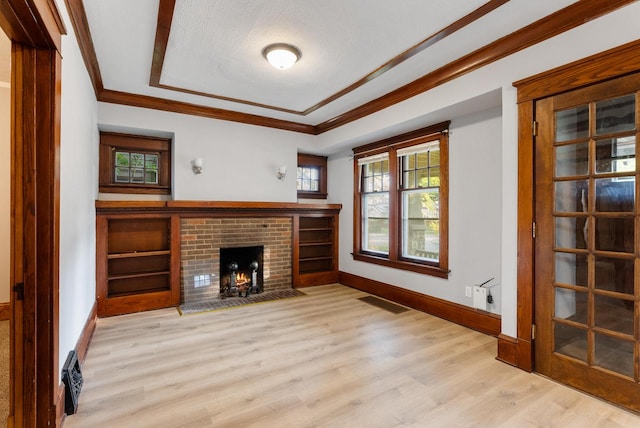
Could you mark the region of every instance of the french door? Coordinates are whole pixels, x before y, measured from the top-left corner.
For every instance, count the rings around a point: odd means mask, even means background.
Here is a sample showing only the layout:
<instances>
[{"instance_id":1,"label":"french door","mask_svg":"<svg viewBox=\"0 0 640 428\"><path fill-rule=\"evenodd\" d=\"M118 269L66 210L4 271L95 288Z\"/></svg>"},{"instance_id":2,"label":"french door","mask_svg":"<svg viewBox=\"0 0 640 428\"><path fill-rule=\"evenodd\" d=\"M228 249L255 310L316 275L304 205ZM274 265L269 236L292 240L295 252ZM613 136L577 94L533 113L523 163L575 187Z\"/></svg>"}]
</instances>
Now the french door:
<instances>
[{"instance_id":1,"label":"french door","mask_svg":"<svg viewBox=\"0 0 640 428\"><path fill-rule=\"evenodd\" d=\"M640 151L637 144L640 124L640 73L537 101L535 107L538 126L535 151L535 326L535 370L559 381L640 412L640 235L639 170L636 160Z\"/></svg>"}]
</instances>

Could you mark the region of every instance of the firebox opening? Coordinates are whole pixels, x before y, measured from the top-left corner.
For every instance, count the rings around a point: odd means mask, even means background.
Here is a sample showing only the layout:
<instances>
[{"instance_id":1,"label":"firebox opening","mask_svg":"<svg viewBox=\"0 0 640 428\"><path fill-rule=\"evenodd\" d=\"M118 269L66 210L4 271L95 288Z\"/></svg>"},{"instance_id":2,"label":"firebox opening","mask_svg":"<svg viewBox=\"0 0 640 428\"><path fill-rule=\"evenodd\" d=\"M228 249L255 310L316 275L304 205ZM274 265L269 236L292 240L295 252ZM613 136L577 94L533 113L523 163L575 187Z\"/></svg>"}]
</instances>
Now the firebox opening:
<instances>
[{"instance_id":1,"label":"firebox opening","mask_svg":"<svg viewBox=\"0 0 640 428\"><path fill-rule=\"evenodd\" d=\"M220 298L232 297L236 296L241 297L246 297L251 294L263 292L263 262L264 246L220 248Z\"/></svg>"}]
</instances>

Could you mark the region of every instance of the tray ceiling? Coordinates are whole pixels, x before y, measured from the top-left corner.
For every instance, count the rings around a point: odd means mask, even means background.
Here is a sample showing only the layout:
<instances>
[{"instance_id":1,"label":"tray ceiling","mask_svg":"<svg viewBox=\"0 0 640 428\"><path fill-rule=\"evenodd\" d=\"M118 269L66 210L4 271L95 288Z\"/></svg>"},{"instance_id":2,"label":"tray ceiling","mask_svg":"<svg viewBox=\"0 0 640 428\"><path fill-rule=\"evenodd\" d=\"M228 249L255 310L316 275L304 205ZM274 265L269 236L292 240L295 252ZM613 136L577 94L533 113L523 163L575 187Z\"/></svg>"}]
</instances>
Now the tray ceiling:
<instances>
[{"instance_id":1,"label":"tray ceiling","mask_svg":"<svg viewBox=\"0 0 640 428\"><path fill-rule=\"evenodd\" d=\"M320 1L274 0L83 0L104 89L159 98L312 125L324 122L406 85L426 74L575 2L571 0L519 0L501 1L475 0L406 0L395 2L384 0L326 0ZM270 43L291 43L301 49L302 57L291 69L282 71L272 68L262 56L262 49ZM158 25L167 25L164 42L156 36Z\"/></svg>"}]
</instances>

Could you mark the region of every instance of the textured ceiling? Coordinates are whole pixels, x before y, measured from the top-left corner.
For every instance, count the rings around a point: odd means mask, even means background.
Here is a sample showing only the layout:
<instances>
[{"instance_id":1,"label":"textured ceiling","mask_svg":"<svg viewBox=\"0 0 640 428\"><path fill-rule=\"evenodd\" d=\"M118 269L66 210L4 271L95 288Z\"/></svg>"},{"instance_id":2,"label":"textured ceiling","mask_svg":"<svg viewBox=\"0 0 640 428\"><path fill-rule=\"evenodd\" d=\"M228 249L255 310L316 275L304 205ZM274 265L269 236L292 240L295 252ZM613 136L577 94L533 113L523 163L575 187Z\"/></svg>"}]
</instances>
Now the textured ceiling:
<instances>
[{"instance_id":1,"label":"textured ceiling","mask_svg":"<svg viewBox=\"0 0 640 428\"><path fill-rule=\"evenodd\" d=\"M374 79L326 104L318 104L367 76L389 61L485 4L489 0L405 0L392 2L385 0L176 0L158 87L149 85L158 17L159 0L83 0L104 86L107 89L157 97L309 124L323 122L381 96L570 4L576 0L512 0L386 71ZM266 45L277 42L291 43L302 51L302 59L290 70L280 71L272 68L263 58L261 52Z\"/></svg>"}]
</instances>

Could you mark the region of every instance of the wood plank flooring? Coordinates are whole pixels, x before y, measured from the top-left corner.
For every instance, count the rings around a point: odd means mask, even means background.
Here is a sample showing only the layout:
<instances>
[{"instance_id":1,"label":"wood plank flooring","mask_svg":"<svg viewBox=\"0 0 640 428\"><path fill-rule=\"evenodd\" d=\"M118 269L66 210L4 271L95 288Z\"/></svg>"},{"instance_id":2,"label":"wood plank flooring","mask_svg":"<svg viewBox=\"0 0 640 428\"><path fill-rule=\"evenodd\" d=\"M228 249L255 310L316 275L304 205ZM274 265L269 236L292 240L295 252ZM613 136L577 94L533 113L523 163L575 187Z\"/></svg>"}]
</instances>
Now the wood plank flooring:
<instances>
[{"instance_id":1,"label":"wood plank flooring","mask_svg":"<svg viewBox=\"0 0 640 428\"><path fill-rule=\"evenodd\" d=\"M415 310L394 314L358 300L367 294L339 285L305 288L306 296L181 317L174 308L100 319L82 371L85 382L80 396L78 413L65 418L64 427L355 427L625 427L640 426L640 417L563 386L496 361L496 339Z\"/></svg>"}]
</instances>

